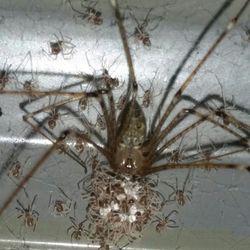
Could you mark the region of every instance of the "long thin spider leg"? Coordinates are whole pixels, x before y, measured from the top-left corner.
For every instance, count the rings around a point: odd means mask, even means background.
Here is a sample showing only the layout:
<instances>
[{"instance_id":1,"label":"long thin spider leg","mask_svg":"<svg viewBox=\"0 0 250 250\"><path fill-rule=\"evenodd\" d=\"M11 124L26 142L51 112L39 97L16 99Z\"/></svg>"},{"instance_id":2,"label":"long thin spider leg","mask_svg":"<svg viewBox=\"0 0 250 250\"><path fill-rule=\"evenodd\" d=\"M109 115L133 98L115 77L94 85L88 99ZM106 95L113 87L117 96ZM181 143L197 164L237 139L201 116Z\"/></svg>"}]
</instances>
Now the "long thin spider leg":
<instances>
[{"instance_id":1,"label":"long thin spider leg","mask_svg":"<svg viewBox=\"0 0 250 250\"><path fill-rule=\"evenodd\" d=\"M63 148L60 149L72 159L78 163L79 163L79 165L83 167L85 171L86 174L87 170L86 166L83 161L81 161L77 155L71 150L68 151ZM41 129L35 125L27 119L27 120L24 119L25 122L32 127L34 131L40 134L47 139L52 143L54 143L54 141L42 131L41 130ZM56 140L55 136L54 139Z\"/></svg>"},{"instance_id":2,"label":"long thin spider leg","mask_svg":"<svg viewBox=\"0 0 250 250\"><path fill-rule=\"evenodd\" d=\"M82 97L87 93L83 92L63 92L59 90L53 91L38 91L34 90L30 91L24 90L0 90L0 95L6 94L10 95L25 96L29 96L37 98L37 97L54 96L62 96L67 97L76 98L80 99ZM106 91L104 90L103 90L104 92Z\"/></svg>"},{"instance_id":3,"label":"long thin spider leg","mask_svg":"<svg viewBox=\"0 0 250 250\"><path fill-rule=\"evenodd\" d=\"M85 136L76 132L72 130L68 130L68 131L63 132L59 138L53 144L44 154L31 169L26 175L20 182L14 190L4 202L2 206L0 208L0 217L2 214L6 209L12 201L24 186L30 179L38 170L52 153L58 148L60 144L63 144L63 142L68 135L73 132L80 136L89 143L92 143L93 146L102 153L107 155L106 151L104 150Z\"/></svg>"},{"instance_id":4,"label":"long thin spider leg","mask_svg":"<svg viewBox=\"0 0 250 250\"><path fill-rule=\"evenodd\" d=\"M146 16L143 21L142 25L140 25L144 28L146 28L148 24L148 18L150 14L153 9L154 8L150 8Z\"/></svg>"},{"instance_id":5,"label":"long thin spider leg","mask_svg":"<svg viewBox=\"0 0 250 250\"><path fill-rule=\"evenodd\" d=\"M232 130L226 126L214 120L212 117L213 114L204 115L193 109L185 109L185 112L191 112L189 113L198 116L200 119L196 122L192 124L188 127L180 132L175 136L166 142L161 148L157 150L157 155L163 152L165 148L172 144L184 135L193 129L199 126L201 123L206 121L206 120L218 126L237 137L238 138L244 143L245 143L247 147L248 143L248 141L243 137L236 132ZM177 116L176 116L177 118L179 117ZM179 121L179 119L176 120ZM165 136L167 135L166 133Z\"/></svg>"},{"instance_id":6,"label":"long thin spider leg","mask_svg":"<svg viewBox=\"0 0 250 250\"><path fill-rule=\"evenodd\" d=\"M191 168L196 169L194 168L207 169L215 168L222 169L237 169L242 171L242 170L250 172L250 165L237 164L223 163L213 163L204 161L204 162L195 163L191 162L185 163L168 163L157 166L154 166L146 171L144 174L150 174L165 170Z\"/></svg>"},{"instance_id":7,"label":"long thin spider leg","mask_svg":"<svg viewBox=\"0 0 250 250\"><path fill-rule=\"evenodd\" d=\"M31 126L34 130L35 131L39 133L53 143L53 140L42 131L41 130L41 129L32 123L29 119L33 119L34 121L34 116L49 109L62 106L67 103L80 99L82 97L77 97L75 98L71 98L63 100L53 104L47 106L34 112L28 113L27 115L23 116L23 120ZM63 151L71 158L77 162L82 166L84 167L86 173L87 169L85 165L74 152L70 149L69 151L62 148ZM88 91L87 96L92 97L96 97L96 95L98 96L100 95L95 93L97 92L89 92ZM84 122L82 119L84 127L88 130L89 128L89 124ZM94 143L89 139L88 138L88 143L97 145ZM92 129L91 127L91 131L93 132ZM81 117L84 118L84 117L85 116Z\"/></svg>"},{"instance_id":8,"label":"long thin spider leg","mask_svg":"<svg viewBox=\"0 0 250 250\"><path fill-rule=\"evenodd\" d=\"M215 116L217 116L222 119L226 119L228 123L230 123L239 129L243 129L245 133L247 129L250 133L250 126L247 124L240 121L232 115L227 114L227 113L220 110L219 112L216 110L212 109L208 106L207 102L214 99L217 101L222 103L222 104L226 102L228 104L231 106L234 106L234 109L242 112L249 115L250 113L250 111L247 109L234 103L231 103L233 102L228 100L224 101L220 95L210 95L201 101L198 102L198 101L191 97L190 96L182 95L182 99L189 101L202 108L205 108L206 111L213 112Z\"/></svg>"},{"instance_id":9,"label":"long thin spider leg","mask_svg":"<svg viewBox=\"0 0 250 250\"><path fill-rule=\"evenodd\" d=\"M94 97L99 96L99 94L95 92L90 92L86 93L82 93L78 95L70 97L49 105L38 110L30 113L25 117L28 118L32 116L36 115L42 112L48 111L56 107L59 107L77 100L81 99L83 97Z\"/></svg>"},{"instance_id":10,"label":"long thin spider leg","mask_svg":"<svg viewBox=\"0 0 250 250\"><path fill-rule=\"evenodd\" d=\"M28 123L34 128L34 125L27 120L31 118L32 118L36 115L42 112L45 112L55 108L56 107L61 107L66 104L71 102L76 101L82 98L83 97L89 98L96 97L100 96L100 93L105 93L106 95L107 91L105 90L96 90L98 91L83 93L81 93L81 95L74 96L67 99L67 98L57 102L49 105L33 112L28 113L28 114L23 117L24 121ZM81 121L83 125L87 130L88 131L92 132L95 134L93 130L90 125L88 121L82 113L82 115L80 121ZM48 140L48 138L44 133L43 136L45 136ZM96 137L99 139L101 138Z\"/></svg>"},{"instance_id":11,"label":"long thin spider leg","mask_svg":"<svg viewBox=\"0 0 250 250\"><path fill-rule=\"evenodd\" d=\"M224 30L221 34L216 40L213 44L208 51L196 66L191 73L181 85L179 89L175 94L170 103L156 127L154 136L156 136L159 134L162 127L165 121L180 99L182 94L184 91L189 85L199 70L204 64L220 43L224 38L233 28L237 22L239 18L245 9L246 9L250 2L250 0L247 0L245 3L234 18L229 22Z\"/></svg>"},{"instance_id":12,"label":"long thin spider leg","mask_svg":"<svg viewBox=\"0 0 250 250\"><path fill-rule=\"evenodd\" d=\"M170 131L176 127L180 122L190 114L192 114L197 116L200 118L206 117L207 120L212 123L220 127L228 132L232 134L243 141L247 144L247 141L244 140L247 140L235 131L231 129L227 126L213 119L214 113L212 112L211 111L209 115L204 115L194 109L184 109L177 113L177 114L168 125L168 126L161 131L158 137L155 138L154 142L152 142L150 146L152 147L151 150L152 151L156 149L158 145ZM236 119L237 124L240 124L239 127L241 124L241 122ZM247 127L247 125L243 123L244 126Z\"/></svg>"},{"instance_id":13,"label":"long thin spider leg","mask_svg":"<svg viewBox=\"0 0 250 250\"><path fill-rule=\"evenodd\" d=\"M246 151L246 149L240 149L236 150L229 152L219 155L211 156L210 155L209 160L217 160L226 156L232 156L230 155L241 153ZM203 159L199 160L195 160L191 162L195 162L194 163L202 162L205 160Z\"/></svg>"},{"instance_id":14,"label":"long thin spider leg","mask_svg":"<svg viewBox=\"0 0 250 250\"><path fill-rule=\"evenodd\" d=\"M228 123L232 124L233 125L237 128L240 128L248 130L250 133L250 125L247 124L239 120L232 115L230 114L229 116L226 112L222 111L216 112L215 110L214 114L219 117L223 119L226 119Z\"/></svg>"},{"instance_id":15,"label":"long thin spider leg","mask_svg":"<svg viewBox=\"0 0 250 250\"><path fill-rule=\"evenodd\" d=\"M179 74L183 68L187 61L194 52L204 38L207 33L214 23L221 17L222 13L226 11L230 6L232 4L233 0L229 0L224 2L218 11L216 12L214 16L205 27L195 41L193 45L188 52L184 57L182 61L169 81L169 83L159 106L157 109L156 114L152 122L151 129L149 130L153 131L155 127L156 122L159 118L162 107L164 104L166 99L168 99L169 93Z\"/></svg>"},{"instance_id":16,"label":"long thin spider leg","mask_svg":"<svg viewBox=\"0 0 250 250\"><path fill-rule=\"evenodd\" d=\"M37 194L36 194L33 199L30 206L30 210L33 210L33 206L36 200L37 196Z\"/></svg>"},{"instance_id":17,"label":"long thin spider leg","mask_svg":"<svg viewBox=\"0 0 250 250\"><path fill-rule=\"evenodd\" d=\"M24 186L30 179L38 170L52 153L54 152L59 145L61 143L62 143L66 136L66 134L64 134L50 147L38 161L31 169L21 181L17 185L17 186L11 193L8 197L3 203L0 208L0 217L2 214L10 204L12 201L21 190Z\"/></svg>"},{"instance_id":18,"label":"long thin spider leg","mask_svg":"<svg viewBox=\"0 0 250 250\"><path fill-rule=\"evenodd\" d=\"M25 208L19 200L16 200L19 205L22 209L22 210L19 208L18 207L15 209L20 210L22 211L23 210L24 212L25 210Z\"/></svg>"},{"instance_id":19,"label":"long thin spider leg","mask_svg":"<svg viewBox=\"0 0 250 250\"><path fill-rule=\"evenodd\" d=\"M181 121L188 116L188 112L186 112L186 109L182 109L182 110L175 115L175 116L167 126L167 127L163 129L160 133L158 137L155 137L155 140L152 139L152 141L150 145L151 147L150 151L152 151L156 149L158 145L170 131L176 127Z\"/></svg>"},{"instance_id":20,"label":"long thin spider leg","mask_svg":"<svg viewBox=\"0 0 250 250\"><path fill-rule=\"evenodd\" d=\"M156 153L150 155L155 159L159 155L169 146L175 142L186 134L192 130L197 127L206 120L206 117L204 117L193 123L191 125L184 129L175 136L167 141L164 145L157 150Z\"/></svg>"},{"instance_id":21,"label":"long thin spider leg","mask_svg":"<svg viewBox=\"0 0 250 250\"><path fill-rule=\"evenodd\" d=\"M236 137L238 138L247 145L248 142L247 139L242 136L236 132L225 125L213 119L214 118L210 116L214 114L210 112L210 114L208 116L201 113L195 110L191 109L190 110L189 109L190 113L190 114L192 114L200 118L206 117L207 121L208 121L216 125L217 126L221 127L223 129L232 134Z\"/></svg>"},{"instance_id":22,"label":"long thin spider leg","mask_svg":"<svg viewBox=\"0 0 250 250\"><path fill-rule=\"evenodd\" d=\"M170 221L168 219L173 213L178 214L178 211L177 210L173 210L165 217L165 221L166 220Z\"/></svg>"},{"instance_id":23,"label":"long thin spider leg","mask_svg":"<svg viewBox=\"0 0 250 250\"><path fill-rule=\"evenodd\" d=\"M139 21L137 19L134 14L133 14L130 12L130 16L133 18L137 25L138 28L140 25ZM130 9L129 7L130 11L131 11L132 11L131 7Z\"/></svg>"},{"instance_id":24,"label":"long thin spider leg","mask_svg":"<svg viewBox=\"0 0 250 250\"><path fill-rule=\"evenodd\" d=\"M186 186L187 183L189 179L191 171L191 168L188 172L187 177L186 177L183 185L182 192L184 193Z\"/></svg>"},{"instance_id":25,"label":"long thin spider leg","mask_svg":"<svg viewBox=\"0 0 250 250\"><path fill-rule=\"evenodd\" d=\"M80 10L75 9L70 0L68 0L68 2L70 5L71 9L81 15L82 19L85 19L87 16L87 14L79 11Z\"/></svg>"},{"instance_id":26,"label":"long thin spider leg","mask_svg":"<svg viewBox=\"0 0 250 250\"><path fill-rule=\"evenodd\" d=\"M112 119L110 116L110 115L112 116L108 110L108 109L103 96L102 94L101 94L97 96L97 99L103 113L104 118L106 125L108 142L107 143L109 147L109 139L112 138L113 132L111 122L112 124ZM100 91L101 89L99 83L100 83L99 81L100 79L102 83L104 82L106 88L107 93L109 93L111 92L111 88L109 84L110 83L107 83L103 77L99 78L100 77L89 76L91 77L87 80L91 81L96 89L96 90ZM90 63L88 58L87 53L85 53L87 61L90 67L92 67ZM109 126L110 124L111 126Z\"/></svg>"},{"instance_id":27,"label":"long thin spider leg","mask_svg":"<svg viewBox=\"0 0 250 250\"><path fill-rule=\"evenodd\" d=\"M125 53L128 67L129 71L129 87L126 96L127 97L126 99L128 100L132 89L132 97L134 99L134 101L137 95L138 87L136 80L132 59L130 51L128 44L128 41L125 28L124 29L123 21L122 17L120 13L118 4L117 0L110 0L112 7L113 7L116 19L119 29L123 46Z\"/></svg>"},{"instance_id":28,"label":"long thin spider leg","mask_svg":"<svg viewBox=\"0 0 250 250\"><path fill-rule=\"evenodd\" d=\"M109 139L108 145L112 150L110 151L114 152L114 150L113 150L116 144L116 141L114 141L116 137L116 112L115 103L112 90L110 90L107 95L108 95L109 104L110 108L110 119L111 135L112 135ZM107 124L108 126L110 125L108 124Z\"/></svg>"},{"instance_id":29,"label":"long thin spider leg","mask_svg":"<svg viewBox=\"0 0 250 250\"><path fill-rule=\"evenodd\" d=\"M108 140L107 142L108 148L110 145L110 138L112 142L112 140L114 131L112 131L113 126L114 127L113 123L113 119L112 118L113 114L111 114L108 110L106 103L105 103L103 95L98 95L97 99L102 110L106 125L107 132L107 136ZM107 90L108 88L108 93L111 92L111 89L109 85L107 84L106 83ZM98 87L96 84L96 88L98 89Z\"/></svg>"},{"instance_id":30,"label":"long thin spider leg","mask_svg":"<svg viewBox=\"0 0 250 250\"><path fill-rule=\"evenodd\" d=\"M79 137L77 138L81 138L86 142L97 148L102 154L106 155L107 153L103 148L99 146L86 135L75 132L74 133ZM29 121L27 120L29 119L24 119L24 121L28 123L34 130L35 131L39 133L43 136L49 140L53 143L55 142L44 133L35 125ZM85 172L87 171L85 166L78 158L75 154L75 153L71 151L69 152L63 148L60 149L64 151L64 153L65 153L69 156L74 160L78 162L79 164L85 168Z\"/></svg>"}]
</instances>

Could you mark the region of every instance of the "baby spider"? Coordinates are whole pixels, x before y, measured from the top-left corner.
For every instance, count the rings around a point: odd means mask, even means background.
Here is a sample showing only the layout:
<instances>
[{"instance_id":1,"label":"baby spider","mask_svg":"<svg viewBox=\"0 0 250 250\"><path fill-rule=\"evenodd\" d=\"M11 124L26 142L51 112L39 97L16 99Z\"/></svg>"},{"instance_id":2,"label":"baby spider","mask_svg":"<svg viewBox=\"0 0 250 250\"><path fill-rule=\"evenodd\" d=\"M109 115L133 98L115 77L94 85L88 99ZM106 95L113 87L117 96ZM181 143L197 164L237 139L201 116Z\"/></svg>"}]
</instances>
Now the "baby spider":
<instances>
[{"instance_id":1,"label":"baby spider","mask_svg":"<svg viewBox=\"0 0 250 250\"><path fill-rule=\"evenodd\" d=\"M50 52L46 52L45 50L42 51L53 59L57 59L58 55L61 54L63 58L63 59L67 60L72 58L73 51L75 47L76 46L72 43L72 39L68 37L64 37L60 31L60 38L55 34L54 33L55 40L48 43L49 51Z\"/></svg>"},{"instance_id":2,"label":"baby spider","mask_svg":"<svg viewBox=\"0 0 250 250\"><path fill-rule=\"evenodd\" d=\"M9 177L13 177L17 179L19 179L22 175L22 167L20 162L19 161L15 161L12 165L7 174Z\"/></svg>"},{"instance_id":3,"label":"baby spider","mask_svg":"<svg viewBox=\"0 0 250 250\"><path fill-rule=\"evenodd\" d=\"M106 129L106 125L104 117L94 106L95 111L96 110L97 113L96 122L92 125L98 129L102 130L102 131Z\"/></svg>"},{"instance_id":4,"label":"baby spider","mask_svg":"<svg viewBox=\"0 0 250 250\"><path fill-rule=\"evenodd\" d=\"M119 86L119 82L118 78L112 78L109 74L108 70L106 69L104 69L102 74L102 78L105 83L105 85L111 86L110 87L111 89Z\"/></svg>"},{"instance_id":5,"label":"baby spider","mask_svg":"<svg viewBox=\"0 0 250 250\"><path fill-rule=\"evenodd\" d=\"M246 38L249 43L250 41L250 28L248 26L244 26L243 29L245 32Z\"/></svg>"},{"instance_id":6,"label":"baby spider","mask_svg":"<svg viewBox=\"0 0 250 250\"><path fill-rule=\"evenodd\" d=\"M182 161L185 156L184 157L185 145L183 144L184 136L180 141L180 142L177 149L172 150L170 153L169 163L170 162L177 163Z\"/></svg>"},{"instance_id":7,"label":"baby spider","mask_svg":"<svg viewBox=\"0 0 250 250\"><path fill-rule=\"evenodd\" d=\"M162 182L164 183L172 189L174 191L169 195L168 200L169 201L176 201L179 206L183 206L185 205L187 200L191 201L192 192L189 190L186 191L186 185L189 179L190 173L192 171L189 171L183 185L182 189L179 189L178 185L178 181L176 177L176 183L175 187L171 185L166 182Z\"/></svg>"},{"instance_id":8,"label":"baby spider","mask_svg":"<svg viewBox=\"0 0 250 250\"><path fill-rule=\"evenodd\" d=\"M56 126L58 120L60 116L58 110L54 108L49 112L48 123L48 125L50 129L54 129Z\"/></svg>"},{"instance_id":9,"label":"baby spider","mask_svg":"<svg viewBox=\"0 0 250 250\"><path fill-rule=\"evenodd\" d=\"M48 113L47 122L48 127L52 130L57 126L57 122L60 121L62 122L63 121L59 118L61 118L62 114L60 114L57 108L53 107L53 104L51 104L51 98L49 101L49 106L50 104L51 108L47 113ZM54 103L56 103L56 98L55 96Z\"/></svg>"},{"instance_id":10,"label":"baby spider","mask_svg":"<svg viewBox=\"0 0 250 250\"><path fill-rule=\"evenodd\" d=\"M35 202L37 197L37 195L35 195L31 203L27 205L29 206L26 209L24 206L18 199L17 202L19 206L20 207L16 207L16 208L21 214L17 217L18 219L22 218L23 220L23 224L26 226L31 227L33 228L33 232L35 231L36 225L38 221L39 215L39 213L35 210L33 208ZM28 199L28 196L25 191L25 193Z\"/></svg>"},{"instance_id":11,"label":"baby spider","mask_svg":"<svg viewBox=\"0 0 250 250\"><path fill-rule=\"evenodd\" d=\"M154 9L150 8L145 18L142 23L138 23L140 22L131 14L131 15L134 19L137 25L135 28L133 35L137 40L142 42L144 46L149 47L151 46L150 36L148 32L146 32L146 27L147 29L149 16L150 12Z\"/></svg>"},{"instance_id":12,"label":"baby spider","mask_svg":"<svg viewBox=\"0 0 250 250\"><path fill-rule=\"evenodd\" d=\"M157 223L155 228L156 232L160 233L164 231L165 230L167 229L165 228L177 228L178 226L176 225L176 221L175 221L171 219L169 219L171 215L175 213L176 214L178 214L178 211L176 210L174 210L170 212L164 219L157 216L156 217L157 219L151 222L153 223Z\"/></svg>"},{"instance_id":13,"label":"baby spider","mask_svg":"<svg viewBox=\"0 0 250 250\"><path fill-rule=\"evenodd\" d=\"M96 1L93 5L94 6L86 6L82 4L81 5L85 10L85 12L82 12L78 10L72 5L71 0L68 0L69 3L71 8L74 12L78 13L80 18L84 20L85 19L87 18L88 22L95 25L101 25L103 23L102 12L99 11L94 8L97 3Z\"/></svg>"},{"instance_id":14,"label":"baby spider","mask_svg":"<svg viewBox=\"0 0 250 250\"><path fill-rule=\"evenodd\" d=\"M142 98L143 98L142 105L145 108L149 108L147 107L152 106L153 102L153 98L159 96L161 92L161 90L159 94L155 95L153 95L154 90L153 85L154 79L155 81L156 74L156 72L153 78L150 82L150 87L147 89L146 89L141 85L140 85L142 89L144 92L144 94Z\"/></svg>"},{"instance_id":15,"label":"baby spider","mask_svg":"<svg viewBox=\"0 0 250 250\"><path fill-rule=\"evenodd\" d=\"M23 170L23 168L27 163L30 158L29 156L25 161L23 165L18 160L11 164L11 166L7 174L10 177L15 177L13 178L18 179L22 176Z\"/></svg>"},{"instance_id":16,"label":"baby spider","mask_svg":"<svg viewBox=\"0 0 250 250\"><path fill-rule=\"evenodd\" d=\"M15 70L14 75L16 79L16 82L17 84L22 86L21 88L25 91L30 92L30 94L28 95L32 96L32 91L37 90L38 86L38 83L37 74L34 74L33 69L33 60L32 56L31 51L27 52L27 53L22 61ZM27 78L20 80L17 75L18 72L21 71L28 71L26 70L30 71L30 76L27 80ZM17 87L18 89L18 86Z\"/></svg>"},{"instance_id":17,"label":"baby spider","mask_svg":"<svg viewBox=\"0 0 250 250\"><path fill-rule=\"evenodd\" d=\"M224 125L228 126L229 125L231 121L229 120L233 117L231 116L233 115L229 114L229 111L236 110L233 96L232 97L231 101L229 101L230 104L232 104L232 105L228 105L228 102L225 97L224 94L222 85L218 77L215 75L216 78L221 90L221 94L223 103L219 106L218 106L216 102L211 101L212 105L213 103L213 108L211 104L208 104L207 106L208 110L209 110L215 114L219 119L221 119L224 124Z\"/></svg>"},{"instance_id":18,"label":"baby spider","mask_svg":"<svg viewBox=\"0 0 250 250\"><path fill-rule=\"evenodd\" d=\"M66 216L71 211L72 199L70 199L62 189L58 187L61 193L59 197L58 198L53 200L52 197L52 195L50 195L49 206L52 210L52 214L56 216Z\"/></svg>"},{"instance_id":19,"label":"baby spider","mask_svg":"<svg viewBox=\"0 0 250 250\"><path fill-rule=\"evenodd\" d=\"M67 234L69 234L71 231L71 243L73 239L78 241L82 239L83 236L87 235L88 231L84 229L84 224L87 219L86 219L81 222L77 224L76 219L73 217L69 217L70 220L72 224L67 230Z\"/></svg>"}]
</instances>

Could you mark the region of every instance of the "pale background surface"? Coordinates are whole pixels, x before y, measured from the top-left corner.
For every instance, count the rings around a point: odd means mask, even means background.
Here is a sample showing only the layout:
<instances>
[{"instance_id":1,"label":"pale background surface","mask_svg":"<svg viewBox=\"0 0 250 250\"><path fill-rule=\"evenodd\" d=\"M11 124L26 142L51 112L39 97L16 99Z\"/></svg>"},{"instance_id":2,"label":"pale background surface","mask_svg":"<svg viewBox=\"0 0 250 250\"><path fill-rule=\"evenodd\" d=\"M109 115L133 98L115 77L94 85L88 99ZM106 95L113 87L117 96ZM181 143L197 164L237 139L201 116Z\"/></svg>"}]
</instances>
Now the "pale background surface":
<instances>
[{"instance_id":1,"label":"pale background surface","mask_svg":"<svg viewBox=\"0 0 250 250\"><path fill-rule=\"evenodd\" d=\"M116 76L121 80L126 80L127 74L125 60L109 2L100 0L97 6L103 13L104 23L100 26L94 26L83 20L73 17L75 13L70 8L66 1L39 0L35 1L21 0L0 0L0 70L6 61L14 69L18 67L30 50L34 64L32 70L29 63L20 66L20 71L37 72L41 88L54 88L78 78L74 77L80 73L93 73L93 67L97 71L102 69L102 61L105 57L105 66L112 76ZM244 172L226 170L205 172L196 170L192 172L188 188L192 188L192 201L180 209L176 218L179 228L167 231L160 235L155 233L153 228L148 229L143 240L130 245L130 249L249 249L250 241L250 176ZM167 1L126 1L121 10L130 19L125 22L128 33L132 35L135 24L129 15L129 11L126 6L130 6L139 20L143 20L149 8L153 7L152 20L149 24L149 29L158 24L159 17L163 17L156 29L150 31L152 46L148 49L135 42L132 36L129 40L138 82L147 88L156 71L157 75L153 85L156 93L165 88L169 80L205 26L213 17L224 1L188 0L169 0ZM35 208L41 214L34 233L20 226L14 202L0 221L0 249L19 249L42 249L73 249L66 231L70 224L68 218L56 218L51 215L48 209L49 194L56 195L58 185L75 200L81 200L76 185L83 171L78 165L63 155L55 154L47 160L45 165L26 187L31 198L38 193L38 198ZM185 92L200 101L209 94L222 94L217 79L221 82L225 98L231 99L233 94L236 104L250 110L250 43L243 28L247 25L250 29L250 9L248 8L238 25L226 38ZM48 141L37 136L30 140L25 137L30 128L22 120L22 113L18 105L25 97L0 96L0 105L3 115L0 119L0 154L2 167L6 166L11 155L22 162L27 161L25 168L30 168L49 145ZM244 1L235 1L223 14L208 32L187 62L178 77L173 87L174 92L191 70L193 66L238 9ZM48 42L54 39L53 34L59 35L60 31L65 38L69 36L76 47L71 60L65 60L60 54L55 61L43 52L48 50ZM198 128L203 140L211 139L224 142L227 135L219 130L211 127ZM0 179L0 200L1 202L16 185L2 172ZM174 184L176 175L181 186L187 174L186 170L161 173L160 180L166 180ZM249 163L249 154L232 156L229 161L237 163ZM146 114L150 116L156 108L160 98L156 97L152 106ZM248 113L239 112L236 117L249 123ZM60 126L72 126L70 119L66 119ZM99 247L83 244L85 250ZM77 213L87 204L79 204ZM166 186L160 185L160 190L164 193ZM17 197L21 200L26 198L22 194ZM122 93L122 89L116 91L117 96ZM186 140L186 144L195 142ZM71 1L77 6L78 1ZM116 64L110 67L116 59ZM183 106L190 107L190 103Z\"/></svg>"}]
</instances>

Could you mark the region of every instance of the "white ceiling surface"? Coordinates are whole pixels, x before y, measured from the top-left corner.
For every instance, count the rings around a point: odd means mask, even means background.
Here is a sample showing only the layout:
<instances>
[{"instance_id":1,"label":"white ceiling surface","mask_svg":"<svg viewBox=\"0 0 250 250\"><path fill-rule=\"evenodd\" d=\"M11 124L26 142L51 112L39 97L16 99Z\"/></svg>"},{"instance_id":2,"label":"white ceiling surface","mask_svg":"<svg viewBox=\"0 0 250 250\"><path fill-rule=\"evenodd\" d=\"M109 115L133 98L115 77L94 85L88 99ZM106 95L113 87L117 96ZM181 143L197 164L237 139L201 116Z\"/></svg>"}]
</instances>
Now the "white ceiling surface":
<instances>
[{"instance_id":1,"label":"white ceiling surface","mask_svg":"<svg viewBox=\"0 0 250 250\"><path fill-rule=\"evenodd\" d=\"M0 0L0 70L5 62L11 65L11 69L19 68L24 71L44 72L38 75L41 88L54 88L67 83L69 76L81 73L95 73L102 68L102 60L112 75L124 81L127 77L126 63L110 6L107 1L99 1L97 6L103 13L104 23L100 26L91 25L85 20L74 18L74 14L66 1L39 0L35 1L15 0ZM209 172L194 170L191 175L187 188L192 190L192 200L179 209L179 213L176 217L179 228L167 231L160 235L148 231L141 242L132 244L127 248L136 249L249 249L250 239L250 175L244 172L229 170L213 170ZM125 17L129 17L128 5L139 20L143 20L149 8L153 6L152 21L148 27L153 28L161 19L157 28L150 32L152 45L149 49L142 46L131 37L129 39L131 51L134 60L136 76L139 83L147 88L156 71L157 73L153 86L156 93L164 88L206 24L210 21L224 1L189 0L150 1L141 1L125 1L121 11L125 13ZM68 218L54 218L48 211L49 193L56 195L57 190L56 186L62 187L64 191L75 199L79 198L76 183L82 173L82 168L63 155L55 154L46 161L46 165L32 179L27 187L28 192L31 197L38 193L36 209L40 214L35 233L20 227L21 222L17 218L14 201L0 222L0 246L7 247L20 244L24 247L31 246L35 249L43 248L54 249L71 248L70 237L65 233L70 224ZM250 26L250 8L248 8L235 29L229 34L199 73L191 85L187 88L186 93L199 100L210 94L222 94L218 79L223 87L223 95L230 100L233 96L236 104L250 110L250 45L243 27ZM3 114L0 118L0 149L1 161L5 163L14 146L24 142L32 144L21 152L18 159L30 167L44 151L44 146L48 146L48 141L37 137L27 141L24 136L30 129L22 120L22 113L18 105L24 98L0 95L0 104ZM179 75L172 90L176 91L181 82L189 74L193 67L236 12L244 1L236 1L217 21L207 33L205 37L191 56ZM75 48L71 59L66 60L60 54L55 61L42 51L48 51L48 42L54 40L54 34L60 35L60 31L65 38L71 38ZM174 184L176 175L181 186L187 174L186 170L161 173L160 180L166 180ZM13 182L5 175L0 178L0 201L14 188ZM203 131L201 127L199 131L205 140L209 137L226 139L217 128ZM248 162L249 156L248 154L231 157L232 162ZM129 33L133 34L134 21L126 19L125 25ZM29 50L32 56L33 65L22 63ZM150 115L156 108L160 98L156 97L148 113ZM248 114L237 113L240 119L249 123ZM78 245L84 249L99 248L93 245ZM66 119L62 126L71 126L70 121ZM166 185L160 185L161 192L166 192ZM20 200L25 199L24 194L18 196ZM122 89L116 91L117 95L122 93ZM78 1L72 1L75 5Z\"/></svg>"}]
</instances>

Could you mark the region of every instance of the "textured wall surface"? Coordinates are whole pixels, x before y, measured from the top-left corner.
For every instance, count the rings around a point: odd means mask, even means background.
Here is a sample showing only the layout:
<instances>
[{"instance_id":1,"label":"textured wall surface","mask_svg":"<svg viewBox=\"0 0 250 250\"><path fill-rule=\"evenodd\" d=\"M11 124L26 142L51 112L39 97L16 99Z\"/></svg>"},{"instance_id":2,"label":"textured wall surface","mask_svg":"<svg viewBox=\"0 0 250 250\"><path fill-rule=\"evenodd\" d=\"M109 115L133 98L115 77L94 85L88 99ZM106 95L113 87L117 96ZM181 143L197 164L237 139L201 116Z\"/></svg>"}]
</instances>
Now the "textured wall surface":
<instances>
[{"instance_id":1,"label":"textured wall surface","mask_svg":"<svg viewBox=\"0 0 250 250\"><path fill-rule=\"evenodd\" d=\"M0 70L10 66L12 73L8 89L22 89L22 82L32 78L40 90L53 90L81 80L79 74L99 74L103 68L108 69L110 75L125 83L114 91L115 99L125 92L128 68L114 17L108 1L100 0L96 6L103 14L103 25L97 26L79 18L77 13L73 11L67 1L59 0L0 0ZM170 93L162 111L183 81L244 2L236 0L215 20L215 15L225 1L188 0L128 1L121 3L121 12L124 13L125 27L128 33L130 48L140 89L139 96L143 96L143 90L153 86L154 94L152 105L145 112L149 126L161 99L161 95L167 88L169 82L180 66L175 83L170 88ZM156 234L153 224L147 231L142 241L131 244L128 248L135 249L249 249L250 239L250 175L242 170L192 170L185 189L192 191L192 198L182 208L170 203L167 212L177 208L178 213L174 218L179 228L167 229L164 233ZM46 161L41 169L31 179L25 188L31 200L37 194L35 209L40 213L35 232L23 226L21 219L17 220L16 199L27 205L27 197L21 192L0 219L0 247L8 249L12 247L38 249L59 249L76 247L95 248L99 246L88 243L70 244L70 236L65 232L71 224L67 216L54 216L48 206L50 197L59 197L58 186L72 199L77 202L76 214L84 213L87 201L82 199L76 184L84 176L82 167L63 154L54 153ZM202 68L184 93L199 101L214 95L218 95L231 101L233 96L232 105L226 104L227 111L246 123L250 124L249 112L250 108L250 10L249 6L236 27L227 36ZM51 144L49 140L36 134L31 135L32 129L22 118L24 113L19 106L28 97L6 94L0 96L0 106L3 114L0 118L0 157L1 161L0 186L0 202L2 202L14 188L16 180L7 176L9 167L18 160L24 168L23 175L29 170ZM170 152L180 145L183 151L193 147L202 151L202 145L209 145L215 155L230 152L229 142L236 137L213 125L205 123L166 151ZM160 172L159 189L166 198L173 191L162 182L167 182L174 186L177 177L179 188L184 184L188 169ZM151 37L151 47L147 48L133 37L134 28L136 23L132 16L142 22L151 7L153 8L149 16L147 30ZM58 39L65 41L65 55L60 54L55 58L49 54L49 43ZM223 162L249 164L249 153L245 152L224 157L219 162ZM54 96L27 105L28 113L58 101ZM78 126L65 110L58 124L60 130ZM213 19L215 21L195 47L195 43L206 27ZM193 103L184 100L176 109L194 107ZM178 125L173 134L186 127L193 118ZM90 88L86 82L71 89L78 91ZM91 109L86 114L89 120L95 123ZM72 4L82 11L79 1L72 0ZM216 108L219 102L209 100L210 105ZM49 114L44 112L39 115L39 120ZM188 54L194 46L192 53Z\"/></svg>"}]
</instances>

